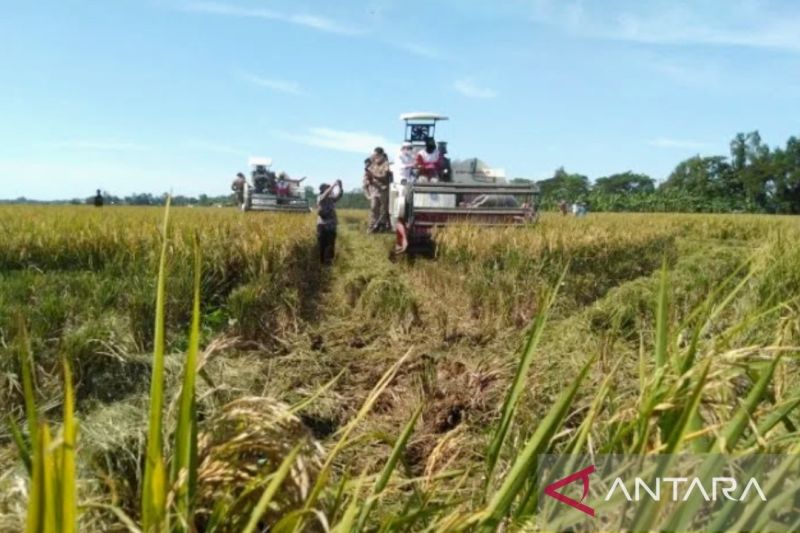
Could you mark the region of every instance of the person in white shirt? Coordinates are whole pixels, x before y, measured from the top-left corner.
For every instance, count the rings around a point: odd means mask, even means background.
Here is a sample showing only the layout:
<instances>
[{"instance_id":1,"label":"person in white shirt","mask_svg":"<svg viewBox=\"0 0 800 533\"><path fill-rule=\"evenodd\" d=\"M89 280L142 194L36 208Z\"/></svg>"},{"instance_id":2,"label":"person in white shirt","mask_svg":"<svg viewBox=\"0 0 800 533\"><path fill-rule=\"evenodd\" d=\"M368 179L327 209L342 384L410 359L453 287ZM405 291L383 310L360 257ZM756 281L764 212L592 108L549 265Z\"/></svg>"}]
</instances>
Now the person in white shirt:
<instances>
[{"instance_id":1,"label":"person in white shirt","mask_svg":"<svg viewBox=\"0 0 800 533\"><path fill-rule=\"evenodd\" d=\"M415 158L412 149L412 143L406 142L402 145L394 164L394 173L399 179L400 183L411 183L413 180L413 176L412 171L416 165Z\"/></svg>"}]
</instances>

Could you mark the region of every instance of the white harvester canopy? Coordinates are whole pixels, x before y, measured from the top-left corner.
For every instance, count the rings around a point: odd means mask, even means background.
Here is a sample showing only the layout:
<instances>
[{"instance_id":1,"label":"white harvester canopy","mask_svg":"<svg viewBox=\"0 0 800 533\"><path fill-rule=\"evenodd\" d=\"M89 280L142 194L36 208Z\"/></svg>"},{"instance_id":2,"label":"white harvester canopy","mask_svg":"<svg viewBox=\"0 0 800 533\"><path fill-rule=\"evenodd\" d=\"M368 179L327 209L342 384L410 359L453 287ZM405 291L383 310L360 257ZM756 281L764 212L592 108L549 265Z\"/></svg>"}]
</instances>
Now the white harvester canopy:
<instances>
[{"instance_id":1,"label":"white harvester canopy","mask_svg":"<svg viewBox=\"0 0 800 533\"><path fill-rule=\"evenodd\" d=\"M436 139L436 128L437 122L449 120L447 116L438 113L422 112L405 113L400 115L400 120L405 121L405 131L403 139L404 142L410 143L418 148L424 146L425 140L430 137Z\"/></svg>"},{"instance_id":2,"label":"white harvester canopy","mask_svg":"<svg viewBox=\"0 0 800 533\"><path fill-rule=\"evenodd\" d=\"M431 122L447 120L449 119L447 116L435 113L423 112L413 112L409 113L405 113L400 115L400 120L408 121L421 122Z\"/></svg>"},{"instance_id":3,"label":"white harvester canopy","mask_svg":"<svg viewBox=\"0 0 800 533\"><path fill-rule=\"evenodd\" d=\"M249 163L250 167L263 166L268 168L271 167L273 162L271 158L265 157L249 157Z\"/></svg>"}]
</instances>

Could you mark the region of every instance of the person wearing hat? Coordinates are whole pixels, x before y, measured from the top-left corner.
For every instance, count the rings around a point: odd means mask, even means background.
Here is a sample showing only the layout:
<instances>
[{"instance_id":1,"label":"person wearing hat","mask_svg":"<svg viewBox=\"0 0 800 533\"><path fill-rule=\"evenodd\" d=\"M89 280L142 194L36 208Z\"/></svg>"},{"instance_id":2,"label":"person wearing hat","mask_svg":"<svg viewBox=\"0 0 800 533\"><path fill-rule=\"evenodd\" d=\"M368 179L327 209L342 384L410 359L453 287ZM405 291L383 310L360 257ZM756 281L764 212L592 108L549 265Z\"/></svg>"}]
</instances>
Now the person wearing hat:
<instances>
[{"instance_id":1,"label":"person wearing hat","mask_svg":"<svg viewBox=\"0 0 800 533\"><path fill-rule=\"evenodd\" d=\"M243 173L239 172L236 176L231 185L231 189L234 193L237 205L242 205L244 202L244 192L246 185L246 179Z\"/></svg>"},{"instance_id":2,"label":"person wearing hat","mask_svg":"<svg viewBox=\"0 0 800 533\"><path fill-rule=\"evenodd\" d=\"M364 178L364 191L370 201L370 216L368 232L372 233L390 229L388 208L389 198L389 186L392 180L389 160L382 147L376 147L369 159Z\"/></svg>"},{"instance_id":3,"label":"person wearing hat","mask_svg":"<svg viewBox=\"0 0 800 533\"><path fill-rule=\"evenodd\" d=\"M317 234L320 262L323 265L331 265L335 255L335 245L337 233L337 216L335 207L335 203L343 196L341 180L337 180L332 187L326 183L319 185L319 195L317 201L317 211L318 215L317 224Z\"/></svg>"}]
</instances>

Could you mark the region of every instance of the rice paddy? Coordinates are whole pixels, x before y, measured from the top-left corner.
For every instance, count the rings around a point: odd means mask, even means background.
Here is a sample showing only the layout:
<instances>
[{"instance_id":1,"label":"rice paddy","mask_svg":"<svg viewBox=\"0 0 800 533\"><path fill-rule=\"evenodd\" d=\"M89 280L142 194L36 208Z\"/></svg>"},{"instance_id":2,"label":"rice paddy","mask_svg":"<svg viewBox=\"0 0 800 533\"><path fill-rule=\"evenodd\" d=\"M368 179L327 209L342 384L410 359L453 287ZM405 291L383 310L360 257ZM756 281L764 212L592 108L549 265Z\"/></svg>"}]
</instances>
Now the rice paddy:
<instances>
[{"instance_id":1,"label":"rice paddy","mask_svg":"<svg viewBox=\"0 0 800 533\"><path fill-rule=\"evenodd\" d=\"M0 430L0 530L59 531L535 531L537 527L532 479L537 456L548 453L658 454L694 451L781 453L797 450L800 396L796 390L800 344L800 221L791 217L735 215L595 214L579 219L549 213L534 227L495 229L456 226L439 231L436 258L390 262L391 237L366 236L363 212L341 212L336 265L328 270L317 265L313 216L243 213L230 209L146 208L0 207L0 413L7 422ZM655 530L655 518L643 512L635 529Z\"/></svg>"}]
</instances>

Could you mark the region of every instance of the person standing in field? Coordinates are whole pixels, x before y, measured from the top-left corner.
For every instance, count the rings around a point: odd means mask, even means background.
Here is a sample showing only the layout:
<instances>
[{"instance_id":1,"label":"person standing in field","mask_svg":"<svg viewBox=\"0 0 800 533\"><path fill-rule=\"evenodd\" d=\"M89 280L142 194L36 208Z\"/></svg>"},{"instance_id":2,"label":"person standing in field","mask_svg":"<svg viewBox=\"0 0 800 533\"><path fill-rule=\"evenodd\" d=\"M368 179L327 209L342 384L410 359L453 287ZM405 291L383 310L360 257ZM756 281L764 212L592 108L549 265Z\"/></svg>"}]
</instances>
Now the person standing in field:
<instances>
[{"instance_id":1,"label":"person standing in field","mask_svg":"<svg viewBox=\"0 0 800 533\"><path fill-rule=\"evenodd\" d=\"M376 147L369 160L364 177L364 191L370 201L370 218L368 232L372 233L390 229L388 208L389 200L389 187L391 180L390 162L382 147Z\"/></svg>"},{"instance_id":2,"label":"person standing in field","mask_svg":"<svg viewBox=\"0 0 800 533\"><path fill-rule=\"evenodd\" d=\"M239 172L231 185L231 189L234 193L237 205L242 205L244 202L244 193L246 185L246 179L243 173Z\"/></svg>"},{"instance_id":3,"label":"person standing in field","mask_svg":"<svg viewBox=\"0 0 800 533\"><path fill-rule=\"evenodd\" d=\"M562 199L561 201L560 199L558 206L560 211L563 216L566 216L568 213L568 205L566 201Z\"/></svg>"},{"instance_id":4,"label":"person standing in field","mask_svg":"<svg viewBox=\"0 0 800 533\"><path fill-rule=\"evenodd\" d=\"M102 207L104 204L104 199L103 197L100 189L96 189L96 194L93 200L94 206L97 207Z\"/></svg>"},{"instance_id":5,"label":"person standing in field","mask_svg":"<svg viewBox=\"0 0 800 533\"><path fill-rule=\"evenodd\" d=\"M335 207L335 203L341 198L343 193L341 180L337 180L333 186L326 184L320 185L319 190L320 193L317 200L318 207L317 210L318 215L317 224L317 237L321 265L331 265L335 255L335 245L337 233L337 216Z\"/></svg>"}]
</instances>

